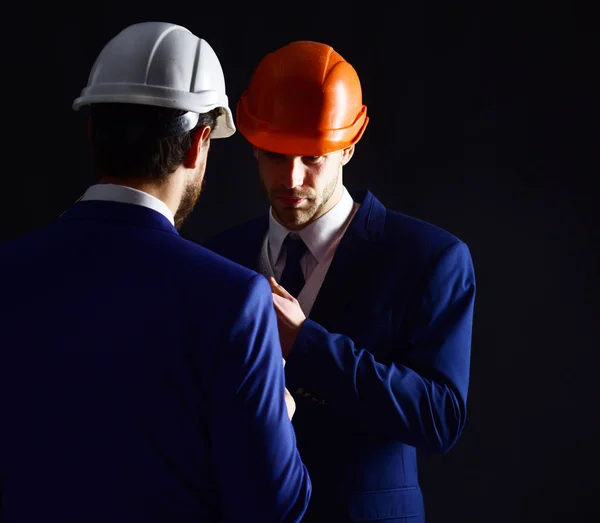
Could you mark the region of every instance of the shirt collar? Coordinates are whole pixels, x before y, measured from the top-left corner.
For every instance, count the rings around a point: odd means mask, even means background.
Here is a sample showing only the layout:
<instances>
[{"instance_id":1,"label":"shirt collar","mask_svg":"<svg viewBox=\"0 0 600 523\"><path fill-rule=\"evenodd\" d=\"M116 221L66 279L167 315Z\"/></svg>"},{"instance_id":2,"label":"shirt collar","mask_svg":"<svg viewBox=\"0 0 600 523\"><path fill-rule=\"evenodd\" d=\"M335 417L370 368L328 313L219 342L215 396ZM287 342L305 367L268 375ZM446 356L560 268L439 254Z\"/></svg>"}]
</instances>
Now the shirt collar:
<instances>
[{"instance_id":1,"label":"shirt collar","mask_svg":"<svg viewBox=\"0 0 600 523\"><path fill-rule=\"evenodd\" d=\"M138 205L152 209L162 214L174 225L174 218L173 214L167 205L161 200L145 192L130 187L114 184L96 184L89 187L80 199L80 201L91 200L98 200L111 201Z\"/></svg>"},{"instance_id":2,"label":"shirt collar","mask_svg":"<svg viewBox=\"0 0 600 523\"><path fill-rule=\"evenodd\" d=\"M283 243L287 235L293 232L298 234L305 243L308 249L319 263L353 211L354 202L351 196L344 186L341 200L331 209L325 214L299 231L290 231L274 219L272 207L269 214L269 248L273 263L275 263L279 257Z\"/></svg>"}]
</instances>

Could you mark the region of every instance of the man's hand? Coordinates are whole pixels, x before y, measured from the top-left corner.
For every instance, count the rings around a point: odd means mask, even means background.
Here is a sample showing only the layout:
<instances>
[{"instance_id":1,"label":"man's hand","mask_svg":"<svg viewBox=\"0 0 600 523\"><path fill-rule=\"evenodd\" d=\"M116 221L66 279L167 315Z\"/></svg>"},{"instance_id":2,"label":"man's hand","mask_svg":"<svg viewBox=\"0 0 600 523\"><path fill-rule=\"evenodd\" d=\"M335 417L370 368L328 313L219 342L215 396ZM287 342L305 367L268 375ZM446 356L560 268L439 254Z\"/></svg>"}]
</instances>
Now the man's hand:
<instances>
[{"instance_id":1,"label":"man's hand","mask_svg":"<svg viewBox=\"0 0 600 523\"><path fill-rule=\"evenodd\" d=\"M291 421L296 409L296 406L295 401L290 393L287 388L284 389L285 395L285 399L286 407L288 412L288 416L290 420Z\"/></svg>"},{"instance_id":2,"label":"man's hand","mask_svg":"<svg viewBox=\"0 0 600 523\"><path fill-rule=\"evenodd\" d=\"M277 283L273 277L269 277L269 281L272 291L274 305L278 321L279 334L283 357L287 358L290 353L301 327L306 318L297 300L285 290L282 286Z\"/></svg>"}]
</instances>

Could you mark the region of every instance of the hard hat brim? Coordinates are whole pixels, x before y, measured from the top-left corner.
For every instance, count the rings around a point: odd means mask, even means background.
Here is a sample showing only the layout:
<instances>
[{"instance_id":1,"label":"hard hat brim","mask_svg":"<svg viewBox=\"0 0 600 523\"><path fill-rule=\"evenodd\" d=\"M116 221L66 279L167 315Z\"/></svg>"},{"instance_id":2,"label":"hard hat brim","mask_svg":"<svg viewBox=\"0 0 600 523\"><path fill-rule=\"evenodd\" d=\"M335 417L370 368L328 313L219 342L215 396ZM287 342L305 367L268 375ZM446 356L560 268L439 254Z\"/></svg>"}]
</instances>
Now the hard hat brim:
<instances>
[{"instance_id":1,"label":"hard hat brim","mask_svg":"<svg viewBox=\"0 0 600 523\"><path fill-rule=\"evenodd\" d=\"M232 136L236 130L232 113L228 105L228 99L226 95L213 91L203 91L199 93L189 93L152 86L136 86L134 93L129 85L111 84L104 84L100 86L92 86L84 89L79 97L73 101L72 107L76 112L86 105L106 103L124 103L137 104L196 112L201 114L206 113L216 108L222 108L225 112L217 119L217 125L211 134L211 138L226 138ZM168 95L171 90L171 96Z\"/></svg>"}]
</instances>

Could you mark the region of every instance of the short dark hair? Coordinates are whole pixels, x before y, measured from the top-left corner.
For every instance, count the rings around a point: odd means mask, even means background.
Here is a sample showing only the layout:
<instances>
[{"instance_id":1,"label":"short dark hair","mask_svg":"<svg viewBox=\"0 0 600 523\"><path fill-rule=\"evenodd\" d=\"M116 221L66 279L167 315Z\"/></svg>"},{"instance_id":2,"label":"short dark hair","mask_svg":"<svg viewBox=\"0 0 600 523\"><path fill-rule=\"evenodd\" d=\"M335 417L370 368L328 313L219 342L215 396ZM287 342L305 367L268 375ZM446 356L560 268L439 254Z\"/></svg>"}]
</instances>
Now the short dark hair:
<instances>
[{"instance_id":1,"label":"short dark hair","mask_svg":"<svg viewBox=\"0 0 600 523\"><path fill-rule=\"evenodd\" d=\"M144 178L154 180L163 179L176 170L183 162L192 144L192 130L174 136L158 137L126 136L119 130L130 122L150 122L154 125L169 122L187 111L137 104L103 103L91 105L89 112L91 124L92 159L94 174L98 178L104 175L124 180ZM222 112L219 107L201 115L195 129L205 125L209 126L212 132L215 128L217 119Z\"/></svg>"}]
</instances>

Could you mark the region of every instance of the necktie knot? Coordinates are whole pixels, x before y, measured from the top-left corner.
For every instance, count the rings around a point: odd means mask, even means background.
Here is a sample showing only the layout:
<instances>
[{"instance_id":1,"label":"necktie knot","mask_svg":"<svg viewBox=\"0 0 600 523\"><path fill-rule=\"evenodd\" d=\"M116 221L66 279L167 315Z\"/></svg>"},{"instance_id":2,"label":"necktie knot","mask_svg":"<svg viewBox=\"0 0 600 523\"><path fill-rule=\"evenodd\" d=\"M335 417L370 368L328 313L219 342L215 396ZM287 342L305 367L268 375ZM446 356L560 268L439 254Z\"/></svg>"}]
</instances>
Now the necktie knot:
<instances>
[{"instance_id":1,"label":"necktie knot","mask_svg":"<svg viewBox=\"0 0 600 523\"><path fill-rule=\"evenodd\" d=\"M307 247L301 237L294 235L289 235L284 239L284 244L286 251L286 258L289 259L294 260L294 263L300 262L299 261L306 251Z\"/></svg>"},{"instance_id":2,"label":"necktie knot","mask_svg":"<svg viewBox=\"0 0 600 523\"><path fill-rule=\"evenodd\" d=\"M280 283L290 294L297 298L305 282L303 273L300 264L300 260L307 250L307 247L303 240L297 235L288 235L284 241L286 260L283 272L281 276Z\"/></svg>"}]
</instances>

